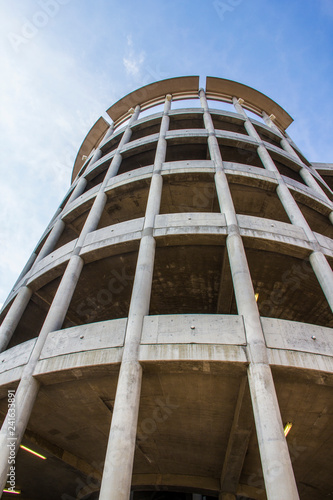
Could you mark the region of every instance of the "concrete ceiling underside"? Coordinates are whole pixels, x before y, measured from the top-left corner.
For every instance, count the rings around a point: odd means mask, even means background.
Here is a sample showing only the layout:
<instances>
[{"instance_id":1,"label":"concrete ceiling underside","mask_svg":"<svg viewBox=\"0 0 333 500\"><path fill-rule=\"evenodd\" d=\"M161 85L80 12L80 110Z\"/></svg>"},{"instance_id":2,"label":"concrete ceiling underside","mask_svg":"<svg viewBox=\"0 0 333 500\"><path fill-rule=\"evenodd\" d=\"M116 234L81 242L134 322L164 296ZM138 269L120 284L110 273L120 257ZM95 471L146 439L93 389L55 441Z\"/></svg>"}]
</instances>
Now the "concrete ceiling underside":
<instances>
[{"instance_id":1,"label":"concrete ceiling underside","mask_svg":"<svg viewBox=\"0 0 333 500\"><path fill-rule=\"evenodd\" d=\"M232 283L230 267L225 245L225 235L196 234L192 235L187 233L157 238L157 244L149 314L188 314L192 313L207 314L237 314L237 310ZM277 252L272 245L265 248L256 247L256 241L250 238L244 238L246 252L255 293L259 293L258 300L259 311L262 316L302 322L329 327L333 326L332 314L308 260ZM125 252L122 246L119 253L95 260L85 265L81 274L64 322L63 328L116 318L126 317L128 313L137 257L138 242L136 240ZM54 279L35 292L13 336L10 347L35 337L42 325L59 283L59 277Z\"/></svg>"},{"instance_id":2,"label":"concrete ceiling underside","mask_svg":"<svg viewBox=\"0 0 333 500\"><path fill-rule=\"evenodd\" d=\"M227 473L223 481L236 482L249 491L256 491L255 499L265 499L259 453L246 378L246 366L241 364L200 362L176 363L165 362L143 364L144 371L133 474L133 484L136 489L157 489L162 486L167 490L191 491L191 477L193 482L192 491L216 495L223 468ZM106 375L96 367L90 372L72 374L71 379L60 383L54 375L52 385L42 385L30 420L24 443L47 457L44 461L20 449L17 461L17 485L22 491L20 498L39 500L66 498L80 498L79 494L88 493L98 488L100 475L102 471L116 388L118 372L116 366ZM272 367L283 422L292 421L294 426L287 439L300 494L302 500L321 500L331 495L331 464L333 460L333 423L332 377L323 377L306 371ZM5 410L6 400L1 400L1 412Z\"/></svg>"}]
</instances>

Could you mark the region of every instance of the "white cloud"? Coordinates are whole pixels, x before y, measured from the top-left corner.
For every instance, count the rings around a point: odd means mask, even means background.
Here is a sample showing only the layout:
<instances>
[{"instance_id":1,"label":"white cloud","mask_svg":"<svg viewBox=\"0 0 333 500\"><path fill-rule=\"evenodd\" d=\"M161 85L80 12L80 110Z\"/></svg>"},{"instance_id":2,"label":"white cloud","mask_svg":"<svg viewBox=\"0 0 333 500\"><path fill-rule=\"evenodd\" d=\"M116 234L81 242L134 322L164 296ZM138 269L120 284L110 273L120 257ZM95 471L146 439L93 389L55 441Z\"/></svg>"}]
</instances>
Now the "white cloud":
<instances>
[{"instance_id":1,"label":"white cloud","mask_svg":"<svg viewBox=\"0 0 333 500\"><path fill-rule=\"evenodd\" d=\"M145 55L144 51L136 52L133 43L132 36L128 34L127 39L127 56L123 58L123 64L128 75L135 78L139 77L141 70L145 60Z\"/></svg>"},{"instance_id":2,"label":"white cloud","mask_svg":"<svg viewBox=\"0 0 333 500\"><path fill-rule=\"evenodd\" d=\"M3 76L0 80L0 105L1 109L0 124L1 147L0 152L0 240L0 300L3 301L70 185L71 171L77 151L85 135L109 103L111 93L104 75L98 75L99 93L92 90L96 84L96 77L82 68L79 61L61 45L52 47L46 43L52 23L48 26L16 52L6 39L0 40L0 62ZM4 12L8 29L19 33L20 23L11 24L13 12ZM5 30L2 38L6 37Z\"/></svg>"},{"instance_id":3,"label":"white cloud","mask_svg":"<svg viewBox=\"0 0 333 500\"><path fill-rule=\"evenodd\" d=\"M330 35L326 28L308 41L305 35L313 25L298 15L282 17L277 29L269 31L271 19L279 13L279 5L276 1L263 9L263 2L255 2L249 7L245 1L235 15L230 15L222 27L214 9L189 9L187 17L175 16L172 23L165 22L168 6L162 2L142 1L139 7L133 2L119 4L108 0L62 1L58 13L15 51L8 37L9 32L21 34L25 22L34 20L43 0L17 0L13 2L2 2L0 22L0 136L1 140L0 157L0 301L4 300L33 248L69 186L73 161L85 135L104 110L125 94L153 81L183 74L213 75L236 80L259 89L284 106L296 118L289 133L311 161L332 161L331 133L333 108L330 87L331 78ZM321 0L314 10L321 13L314 21L322 20L322 7L328 15L332 14L332 0ZM256 27L256 37L247 36L249 25ZM265 18L258 18L259 11ZM266 64L271 59L275 64ZM316 49L314 59L312 47Z\"/></svg>"}]
</instances>

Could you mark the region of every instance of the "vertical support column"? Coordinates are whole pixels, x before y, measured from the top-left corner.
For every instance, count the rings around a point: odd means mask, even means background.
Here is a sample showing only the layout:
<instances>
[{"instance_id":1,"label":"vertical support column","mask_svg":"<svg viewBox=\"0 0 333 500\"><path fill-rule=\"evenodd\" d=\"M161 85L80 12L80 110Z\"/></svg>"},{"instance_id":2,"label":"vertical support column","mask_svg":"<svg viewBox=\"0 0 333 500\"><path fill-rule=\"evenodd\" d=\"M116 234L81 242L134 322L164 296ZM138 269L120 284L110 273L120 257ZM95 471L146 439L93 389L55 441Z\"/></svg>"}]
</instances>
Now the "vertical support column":
<instances>
[{"instance_id":1,"label":"vertical support column","mask_svg":"<svg viewBox=\"0 0 333 500\"><path fill-rule=\"evenodd\" d=\"M83 193L85 188L87 184L87 179L84 177L80 177L74 189L66 203L64 207L65 208L66 207L76 199Z\"/></svg>"},{"instance_id":2,"label":"vertical support column","mask_svg":"<svg viewBox=\"0 0 333 500\"><path fill-rule=\"evenodd\" d=\"M105 187L110 179L111 178L117 175L122 160L121 151L122 147L130 141L132 133L131 127L133 123L137 120L140 113L140 106L136 106L135 110L131 110L132 114L131 118L122 136L110 165L103 182L103 186Z\"/></svg>"},{"instance_id":3,"label":"vertical support column","mask_svg":"<svg viewBox=\"0 0 333 500\"><path fill-rule=\"evenodd\" d=\"M88 167L90 167L100 159L102 155L102 153L101 149L97 148L94 153L90 161L89 162Z\"/></svg>"},{"instance_id":4,"label":"vertical support column","mask_svg":"<svg viewBox=\"0 0 333 500\"><path fill-rule=\"evenodd\" d=\"M41 351L49 332L60 328L65 316L83 265L83 261L79 256L74 256L70 260L53 301L34 348L28 363L25 365L19 385L16 394L16 417L15 434L14 438L17 452L30 417L31 412L39 389L40 383L32 376ZM9 448L7 445L7 440L8 422L9 418L7 413L0 432L0 492L4 489L7 480Z\"/></svg>"},{"instance_id":5,"label":"vertical support column","mask_svg":"<svg viewBox=\"0 0 333 500\"><path fill-rule=\"evenodd\" d=\"M58 219L50 232L50 233L35 260L34 265L42 259L47 255L52 252L58 241L63 231L65 226L65 222L61 219Z\"/></svg>"},{"instance_id":6,"label":"vertical support column","mask_svg":"<svg viewBox=\"0 0 333 500\"><path fill-rule=\"evenodd\" d=\"M211 157L216 167L216 187L221 210L225 214L228 230L228 234L226 242L238 311L243 317L247 341L247 352L249 360L248 377L263 472L268 500L278 500L282 499L295 500L299 498L287 445L284 435L282 422L273 379L268 360L265 342L244 247L240 233L234 206L223 164L219 147L204 91L201 89L199 94L204 112L204 122L209 134L208 142Z\"/></svg>"},{"instance_id":7,"label":"vertical support column","mask_svg":"<svg viewBox=\"0 0 333 500\"><path fill-rule=\"evenodd\" d=\"M96 197L78 241L75 250L77 254L82 244L87 233L93 231L97 226L101 216L106 200L104 189L109 178L117 174L122 158L118 151L120 147L130 140L131 134L130 128L132 124L137 118L140 112L140 106L137 106L136 111L133 110L132 117L125 130L120 144L106 174L105 178ZM14 300L12 305L0 327L0 352L5 350L27 306L32 295L32 291L25 285L18 293ZM59 238L63 231L65 224L62 219L58 219L51 231L38 255L34 253L25 267L26 272L52 251L57 243ZM82 194L87 183L86 178L81 178L72 193L66 205ZM97 151L102 152L98 149L95 154L90 163L97 160L95 159L101 155ZM56 215L61 212L61 209L57 209ZM25 273L21 272L22 278Z\"/></svg>"},{"instance_id":8,"label":"vertical support column","mask_svg":"<svg viewBox=\"0 0 333 500\"><path fill-rule=\"evenodd\" d=\"M0 352L3 352L6 348L27 306L32 295L32 291L28 286L24 285L20 289L12 304L3 322L0 327ZM59 237L63 230L64 225L65 225L63 221L59 219L55 224L44 244L39 254L34 256L35 257L31 269L34 267L39 260L52 251Z\"/></svg>"},{"instance_id":9,"label":"vertical support column","mask_svg":"<svg viewBox=\"0 0 333 500\"><path fill-rule=\"evenodd\" d=\"M333 312L333 295L332 274L332 270L326 259L325 255L321 252L315 251L310 254L309 260L318 280L326 298L330 306Z\"/></svg>"},{"instance_id":10,"label":"vertical support column","mask_svg":"<svg viewBox=\"0 0 333 500\"><path fill-rule=\"evenodd\" d=\"M154 218L159 212L162 188L161 167L166 155L166 142L165 135L169 125L169 113L171 101L171 96L166 96L163 116L156 151L153 171L146 210L146 216L140 244L127 324L123 354L118 381L116 395L100 493L99 500L128 500L130 493L140 399L142 375L142 368L138 360L140 343L144 318L149 312L155 253L155 240L153 236Z\"/></svg>"},{"instance_id":11,"label":"vertical support column","mask_svg":"<svg viewBox=\"0 0 333 500\"><path fill-rule=\"evenodd\" d=\"M114 131L114 123L111 123L109 128L108 129L99 145L100 149L112 135Z\"/></svg>"},{"instance_id":12,"label":"vertical support column","mask_svg":"<svg viewBox=\"0 0 333 500\"><path fill-rule=\"evenodd\" d=\"M314 234L309 226L298 205L289 190L287 186L255 129L241 105L242 100L233 97L233 102L237 112L242 114L246 118L245 127L251 137L253 137L258 143L258 153L265 168L275 173L278 184L276 191L283 206L292 224L295 224L303 229L316 256L314 257L310 256L310 263L331 309L333 312L333 271L328 263Z\"/></svg>"},{"instance_id":13,"label":"vertical support column","mask_svg":"<svg viewBox=\"0 0 333 500\"><path fill-rule=\"evenodd\" d=\"M0 352L2 352L6 349L8 344L10 341L13 334L32 295L32 291L27 287L23 286L19 291L14 300L8 312L1 325L0 330Z\"/></svg>"},{"instance_id":14,"label":"vertical support column","mask_svg":"<svg viewBox=\"0 0 333 500\"><path fill-rule=\"evenodd\" d=\"M106 133L104 137L100 142L100 143L93 154L87 165L86 170L91 170L92 165L98 161L102 156L102 152L101 148L109 136L111 136L113 132L114 124L112 123ZM127 124L127 129L129 128L130 124L133 120L133 116L132 119L128 125ZM139 111L140 113L140 108Z\"/></svg>"},{"instance_id":15,"label":"vertical support column","mask_svg":"<svg viewBox=\"0 0 333 500\"><path fill-rule=\"evenodd\" d=\"M86 235L95 229L98 224L104 208L106 200L104 189L106 181L104 180L97 195L77 242L51 305L28 362L25 366L22 375L16 394L16 428L14 437L16 445L16 454L19 447L27 425L39 390L40 384L33 376L34 371L47 336L50 332L61 328L82 270L84 264L83 260L79 255L82 246ZM5 487L9 465L8 460L9 448L6 444L8 425L8 412L0 432L0 491ZM27 300L24 294L18 305L24 304L20 307L20 312L24 311ZM140 107L138 106L128 126L135 120L140 111ZM126 138L130 138L131 133L130 131ZM112 164L108 169L112 170ZM16 320L18 315L14 315Z\"/></svg>"},{"instance_id":16,"label":"vertical support column","mask_svg":"<svg viewBox=\"0 0 333 500\"><path fill-rule=\"evenodd\" d=\"M299 172L301 176L307 185L315 191L321 196L324 197L327 202L331 204L331 201L308 169L306 167L301 159L293 148L289 142L283 135L279 129L275 124L272 119L272 115L268 116L266 112L262 111L262 115L267 125L275 131L279 135L281 147L292 156L300 163L303 165Z\"/></svg>"}]
</instances>

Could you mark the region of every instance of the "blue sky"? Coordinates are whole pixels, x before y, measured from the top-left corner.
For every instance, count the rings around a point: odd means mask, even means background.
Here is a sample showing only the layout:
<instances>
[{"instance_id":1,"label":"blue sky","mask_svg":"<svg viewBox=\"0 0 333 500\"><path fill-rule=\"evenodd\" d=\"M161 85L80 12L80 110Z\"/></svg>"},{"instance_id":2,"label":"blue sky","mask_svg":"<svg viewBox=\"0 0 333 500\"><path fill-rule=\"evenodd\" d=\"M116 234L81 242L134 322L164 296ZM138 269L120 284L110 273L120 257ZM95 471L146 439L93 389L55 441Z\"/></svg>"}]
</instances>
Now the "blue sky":
<instances>
[{"instance_id":1,"label":"blue sky","mask_svg":"<svg viewBox=\"0 0 333 500\"><path fill-rule=\"evenodd\" d=\"M295 121L287 130L310 161L333 162L332 132L333 116L333 0L127 0L18 0L12 1L0 0L1 11L0 26L0 179L0 304L4 301L21 270L68 188L74 159L84 137L93 124L113 102L134 89L159 79L192 74L202 76L214 76L236 80L253 87L270 96L288 111Z\"/></svg>"}]
</instances>

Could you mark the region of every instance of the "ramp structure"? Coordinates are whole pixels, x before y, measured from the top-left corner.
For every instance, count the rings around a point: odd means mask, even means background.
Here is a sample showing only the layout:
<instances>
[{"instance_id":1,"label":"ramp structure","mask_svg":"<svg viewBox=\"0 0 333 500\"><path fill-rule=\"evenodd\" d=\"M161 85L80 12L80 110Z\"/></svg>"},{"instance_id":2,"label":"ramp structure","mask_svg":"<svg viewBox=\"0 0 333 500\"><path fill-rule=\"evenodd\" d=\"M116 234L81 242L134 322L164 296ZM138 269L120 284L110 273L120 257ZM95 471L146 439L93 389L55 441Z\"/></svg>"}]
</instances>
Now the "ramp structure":
<instances>
[{"instance_id":1,"label":"ramp structure","mask_svg":"<svg viewBox=\"0 0 333 500\"><path fill-rule=\"evenodd\" d=\"M0 410L3 418L0 458L2 488L11 488L10 476L21 499L180 500L220 499L317 500L333 496L333 446L332 349L333 259L332 204L333 164L310 164L285 131L293 119L278 104L256 90L229 80L207 77L205 89L200 89L198 76L162 80L132 92L109 108L110 123L101 117L85 137L75 161L71 187L20 276L1 312L0 345ZM8 461L17 452L13 472ZM22 445L45 457L32 456Z\"/></svg>"}]
</instances>

